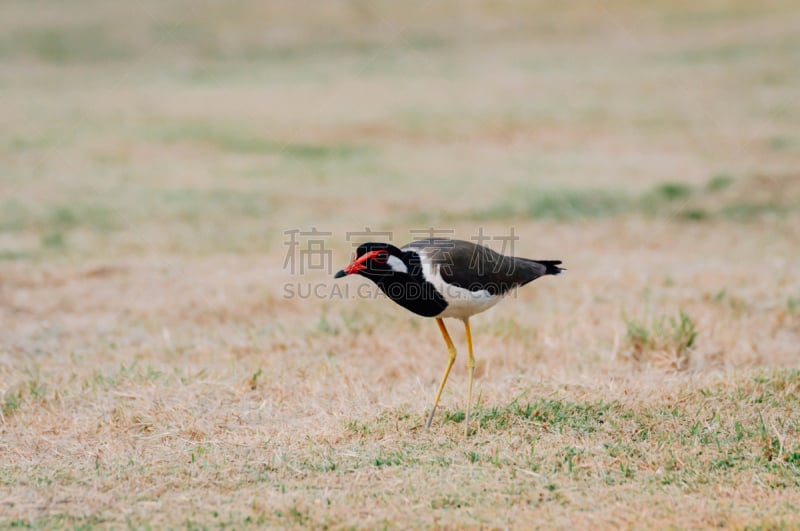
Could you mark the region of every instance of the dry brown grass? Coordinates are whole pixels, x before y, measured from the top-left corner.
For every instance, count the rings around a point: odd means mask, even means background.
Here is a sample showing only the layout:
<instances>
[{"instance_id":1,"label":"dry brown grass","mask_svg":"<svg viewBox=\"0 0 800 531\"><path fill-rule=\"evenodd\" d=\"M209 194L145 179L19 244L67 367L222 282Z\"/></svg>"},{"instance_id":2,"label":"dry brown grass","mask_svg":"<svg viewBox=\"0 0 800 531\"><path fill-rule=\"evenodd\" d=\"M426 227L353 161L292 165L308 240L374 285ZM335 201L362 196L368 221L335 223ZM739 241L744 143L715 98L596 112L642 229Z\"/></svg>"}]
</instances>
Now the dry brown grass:
<instances>
[{"instance_id":1,"label":"dry brown grass","mask_svg":"<svg viewBox=\"0 0 800 531\"><path fill-rule=\"evenodd\" d=\"M562 527L791 528L800 525L800 215L797 58L800 12L791 2L695 4L612 2L601 8L547 3L452 3L328 2L299 11L291 2L216 4L136 2L124 5L87 1L79 8L58 3L6 2L0 22L2 173L0 183L0 527ZM473 321L479 397L474 434L461 436L466 384L463 355L454 369L430 433L420 430L447 356L435 326L383 300L356 298L358 279L335 282L324 271L298 275L284 269L286 229L325 229L334 269L348 260L347 230L393 230L396 243L410 239L409 229L452 228L458 237L517 232L517 255L564 260L568 274L540 280ZM318 286L323 297L285 297L297 284ZM455 342L463 350L463 331L453 326ZM347 286L349 298L329 295Z\"/></svg>"}]
</instances>

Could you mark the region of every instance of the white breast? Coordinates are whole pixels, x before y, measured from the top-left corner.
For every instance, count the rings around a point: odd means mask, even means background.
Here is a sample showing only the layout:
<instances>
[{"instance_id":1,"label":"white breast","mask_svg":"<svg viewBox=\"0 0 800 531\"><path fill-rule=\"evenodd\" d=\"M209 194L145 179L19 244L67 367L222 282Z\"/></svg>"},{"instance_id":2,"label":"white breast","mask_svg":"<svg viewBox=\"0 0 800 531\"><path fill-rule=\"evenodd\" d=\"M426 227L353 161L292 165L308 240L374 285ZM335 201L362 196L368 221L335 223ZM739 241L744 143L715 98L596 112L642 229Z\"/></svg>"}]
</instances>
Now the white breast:
<instances>
[{"instance_id":1,"label":"white breast","mask_svg":"<svg viewBox=\"0 0 800 531\"><path fill-rule=\"evenodd\" d=\"M450 317L464 319L493 307L498 302L502 299L502 295L492 295L486 290L472 291L446 283L439 272L440 266L433 263L424 250L414 249L420 256L423 275L427 281L433 284L435 288L444 298L448 302L448 306L438 317Z\"/></svg>"}]
</instances>

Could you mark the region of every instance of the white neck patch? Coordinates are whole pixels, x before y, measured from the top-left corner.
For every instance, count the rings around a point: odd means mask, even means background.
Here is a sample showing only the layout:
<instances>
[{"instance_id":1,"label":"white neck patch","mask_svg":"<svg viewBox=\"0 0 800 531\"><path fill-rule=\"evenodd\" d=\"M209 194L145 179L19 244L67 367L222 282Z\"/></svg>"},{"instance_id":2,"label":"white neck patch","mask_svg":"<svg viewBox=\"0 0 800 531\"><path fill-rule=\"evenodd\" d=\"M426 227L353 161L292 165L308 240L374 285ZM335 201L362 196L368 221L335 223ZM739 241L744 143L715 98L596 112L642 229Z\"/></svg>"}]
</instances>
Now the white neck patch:
<instances>
[{"instance_id":1,"label":"white neck patch","mask_svg":"<svg viewBox=\"0 0 800 531\"><path fill-rule=\"evenodd\" d=\"M408 269L405 263L399 258L393 255L389 255L387 262L393 271L399 273L408 273Z\"/></svg>"}]
</instances>

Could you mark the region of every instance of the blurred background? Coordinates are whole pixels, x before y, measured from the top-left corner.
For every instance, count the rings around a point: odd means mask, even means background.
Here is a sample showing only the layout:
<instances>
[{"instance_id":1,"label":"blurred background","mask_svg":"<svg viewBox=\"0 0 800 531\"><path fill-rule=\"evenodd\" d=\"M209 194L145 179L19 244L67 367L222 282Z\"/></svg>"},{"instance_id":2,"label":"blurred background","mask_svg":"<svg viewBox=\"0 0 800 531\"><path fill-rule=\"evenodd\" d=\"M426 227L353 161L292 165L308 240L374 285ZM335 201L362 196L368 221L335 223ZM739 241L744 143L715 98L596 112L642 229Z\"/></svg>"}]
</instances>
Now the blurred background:
<instances>
[{"instance_id":1,"label":"blurred background","mask_svg":"<svg viewBox=\"0 0 800 531\"><path fill-rule=\"evenodd\" d=\"M605 2L590 6L557 2L398 2L357 0L328 2L106 2L87 0L76 3L7 1L0 8L0 128L3 169L0 179L0 259L9 261L95 256L116 257L154 253L285 253L286 229L333 231L331 242L343 240L345 230L394 230L398 241L409 239L406 229L434 226L471 231L478 224L506 227L539 220L577 222L629 215L664 216L696 222L786 216L800 207L797 181L800 152L800 9L795 2Z\"/></svg>"}]
</instances>

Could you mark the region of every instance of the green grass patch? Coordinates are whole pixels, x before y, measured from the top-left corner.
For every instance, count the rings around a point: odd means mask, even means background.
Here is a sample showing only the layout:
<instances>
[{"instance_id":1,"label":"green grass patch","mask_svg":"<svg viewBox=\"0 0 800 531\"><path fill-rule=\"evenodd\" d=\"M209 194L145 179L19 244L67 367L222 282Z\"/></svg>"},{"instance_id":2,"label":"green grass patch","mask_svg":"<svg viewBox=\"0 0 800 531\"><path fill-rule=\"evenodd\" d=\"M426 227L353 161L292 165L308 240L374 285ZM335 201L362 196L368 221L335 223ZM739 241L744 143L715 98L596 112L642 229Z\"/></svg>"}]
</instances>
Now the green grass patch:
<instances>
[{"instance_id":1,"label":"green grass patch","mask_svg":"<svg viewBox=\"0 0 800 531\"><path fill-rule=\"evenodd\" d=\"M624 190L584 189L520 189L509 191L510 199L503 200L482 209L469 212L461 217L480 220L491 220L521 218L536 219L551 219L565 221L630 215L651 216L678 220L699 222L714 219L724 219L738 221L748 221L770 215L784 216L800 209L800 198L795 187L790 187L791 176L764 179L759 177L736 180L724 173L712 177L704 186L695 187L679 182L663 182L640 194L634 195ZM767 199L750 199L756 194Z\"/></svg>"},{"instance_id":2,"label":"green grass patch","mask_svg":"<svg viewBox=\"0 0 800 531\"><path fill-rule=\"evenodd\" d=\"M0 54L7 56L33 57L41 61L54 64L69 64L117 61L129 58L134 53L128 46L105 28L97 25L87 25L89 26L40 28L15 31L0 42Z\"/></svg>"},{"instance_id":3,"label":"green grass patch","mask_svg":"<svg viewBox=\"0 0 800 531\"><path fill-rule=\"evenodd\" d=\"M254 248L254 241L259 238L265 239L266 228L261 223L273 218L277 207L274 197L263 190L216 188L209 189L181 188L150 189L120 188L95 199L61 199L57 202L24 203L17 200L0 201L0 232L32 236L39 242L39 249L1 249L0 260L14 260L30 258L31 254L54 252L80 251L80 246L72 244L86 238L73 238L78 232L100 243L114 234L134 228L151 231L155 222L163 229L165 238L161 245L194 251L199 249L238 251Z\"/></svg>"},{"instance_id":4,"label":"green grass patch","mask_svg":"<svg viewBox=\"0 0 800 531\"><path fill-rule=\"evenodd\" d=\"M348 144L321 144L301 143L276 139L255 131L249 131L226 124L209 122L186 122L155 128L148 134L160 141L177 144L191 144L204 146L231 153L271 155L295 161L317 162L331 160L343 160L368 155L373 151L367 146Z\"/></svg>"},{"instance_id":5,"label":"green grass patch","mask_svg":"<svg viewBox=\"0 0 800 531\"><path fill-rule=\"evenodd\" d=\"M715 387L682 391L677 402L667 398L642 405L636 401L625 404L615 400L576 400L565 397L539 398L528 401L517 399L509 403L476 407L472 414L473 430L466 449L461 428L449 428L450 435L427 441L399 434L422 425L424 418L413 416L398 425L396 413L386 412L372 420L358 420L359 429L351 433L358 445L345 458L333 451L322 451L312 466L330 460L337 461L336 471L361 468L430 466L446 468L466 464L482 469L524 469L538 472L545 482L548 474L565 474L572 479L603 482L614 485L636 483L642 486L680 485L689 487L737 480L742 471L764 474L765 485L775 489L800 487L800 443L800 369L773 371ZM463 422L463 410L443 411L433 430L447 430L448 424ZM684 348L692 343L690 327L685 320L675 319L674 328L679 331ZM375 448L365 436L397 443ZM498 440L515 442L511 444L497 444Z\"/></svg>"},{"instance_id":6,"label":"green grass patch","mask_svg":"<svg viewBox=\"0 0 800 531\"><path fill-rule=\"evenodd\" d=\"M773 216L783 216L787 214L789 209L785 206L772 201L752 201L742 200L730 204L723 207L720 212L723 217L738 221L751 221L768 215Z\"/></svg>"},{"instance_id":7,"label":"green grass patch","mask_svg":"<svg viewBox=\"0 0 800 531\"><path fill-rule=\"evenodd\" d=\"M725 189L729 187L734 181L733 177L729 175L725 174L718 174L712 177L706 184L706 190L713 192L717 192Z\"/></svg>"},{"instance_id":8,"label":"green grass patch","mask_svg":"<svg viewBox=\"0 0 800 531\"><path fill-rule=\"evenodd\" d=\"M21 394L16 392L8 391L3 398L2 405L2 412L4 416L7 416L18 410L21 404L22 400Z\"/></svg>"},{"instance_id":9,"label":"green grass patch","mask_svg":"<svg viewBox=\"0 0 800 531\"><path fill-rule=\"evenodd\" d=\"M618 411L620 406L614 402L579 403L563 400L543 399L524 404L514 401L503 408L493 407L477 408L473 415L481 429L502 430L516 423L531 423L549 431L562 433L566 430L570 430L580 433L592 433L598 430L609 411ZM463 412L455 412L446 417L446 421L452 421L459 422L463 421Z\"/></svg>"},{"instance_id":10,"label":"green grass patch","mask_svg":"<svg viewBox=\"0 0 800 531\"><path fill-rule=\"evenodd\" d=\"M246 132L239 128L231 128L200 122L177 124L157 129L152 135L156 140L176 144L194 144L206 146L233 153L273 153L280 150L280 144L272 142L262 135Z\"/></svg>"},{"instance_id":11,"label":"green grass patch","mask_svg":"<svg viewBox=\"0 0 800 531\"><path fill-rule=\"evenodd\" d=\"M523 217L534 219L574 220L579 219L608 217L622 214L630 210L632 206L632 200L623 192L616 192L601 190L565 190L524 190L514 194L515 200L502 202L471 214L470 217L481 220L505 219L515 217Z\"/></svg>"},{"instance_id":12,"label":"green grass patch","mask_svg":"<svg viewBox=\"0 0 800 531\"><path fill-rule=\"evenodd\" d=\"M554 219L568 219L604 217L621 213L627 208L627 200L623 194L596 191L588 193L572 191L565 191L561 193L537 195L530 197L525 213L527 217L535 219L547 218Z\"/></svg>"},{"instance_id":13,"label":"green grass patch","mask_svg":"<svg viewBox=\"0 0 800 531\"><path fill-rule=\"evenodd\" d=\"M266 219L274 210L274 201L265 194L247 190L236 190L220 188L207 190L201 189L178 188L158 191L149 206L150 214L163 219L173 219L194 224L202 224L212 221L243 219Z\"/></svg>"},{"instance_id":14,"label":"green grass patch","mask_svg":"<svg viewBox=\"0 0 800 531\"><path fill-rule=\"evenodd\" d=\"M0 232L15 232L25 230L30 226L33 215L30 208L22 202L12 198L0 201Z\"/></svg>"},{"instance_id":15,"label":"green grass patch","mask_svg":"<svg viewBox=\"0 0 800 531\"><path fill-rule=\"evenodd\" d=\"M7 261L28 260L34 257L34 253L23 251L17 251L5 249L0 249L0 261Z\"/></svg>"},{"instance_id":16,"label":"green grass patch","mask_svg":"<svg viewBox=\"0 0 800 531\"><path fill-rule=\"evenodd\" d=\"M60 232L54 232L43 235L41 239L41 245L46 248L56 248L60 249L66 247L66 240L64 234Z\"/></svg>"},{"instance_id":17,"label":"green grass patch","mask_svg":"<svg viewBox=\"0 0 800 531\"><path fill-rule=\"evenodd\" d=\"M687 369L690 354L699 334L696 325L686 312L681 310L678 316L661 316L650 321L631 319L626 319L626 342L632 359L637 362L653 361L655 355L668 354L674 359L676 369Z\"/></svg>"},{"instance_id":18,"label":"green grass patch","mask_svg":"<svg viewBox=\"0 0 800 531\"><path fill-rule=\"evenodd\" d=\"M800 149L800 137L775 136L768 139L768 147L774 151L791 151Z\"/></svg>"},{"instance_id":19,"label":"green grass patch","mask_svg":"<svg viewBox=\"0 0 800 531\"><path fill-rule=\"evenodd\" d=\"M535 219L574 220L601 218L632 214L656 213L662 211L674 201L690 197L694 191L686 184L669 182L660 184L640 196L634 196L623 190L583 189L562 189L540 190L528 189L515 191L513 200L504 201L471 214L478 219L506 219L516 217Z\"/></svg>"},{"instance_id":20,"label":"green grass patch","mask_svg":"<svg viewBox=\"0 0 800 531\"><path fill-rule=\"evenodd\" d=\"M0 232L38 231L47 234L57 234L80 228L96 231L109 231L120 227L120 221L114 208L104 203L79 200L49 204L45 203L33 205L11 199L3 201L0 205Z\"/></svg>"},{"instance_id":21,"label":"green grass patch","mask_svg":"<svg viewBox=\"0 0 800 531\"><path fill-rule=\"evenodd\" d=\"M707 220L713 216L708 210L701 208L686 208L677 213L677 217L684 220L697 222Z\"/></svg>"},{"instance_id":22,"label":"green grass patch","mask_svg":"<svg viewBox=\"0 0 800 531\"><path fill-rule=\"evenodd\" d=\"M39 222L46 228L56 231L66 231L78 228L84 228L100 232L112 230L120 226L120 221L117 217L114 209L104 204L75 201L77 202L50 206L49 210Z\"/></svg>"},{"instance_id":23,"label":"green grass patch","mask_svg":"<svg viewBox=\"0 0 800 531\"><path fill-rule=\"evenodd\" d=\"M787 297L786 306L787 310L790 314L800 316L800 296L794 297L790 296Z\"/></svg>"},{"instance_id":24,"label":"green grass patch","mask_svg":"<svg viewBox=\"0 0 800 531\"><path fill-rule=\"evenodd\" d=\"M692 195L693 189L687 184L676 182L667 182L659 184L655 187L654 192L658 198L667 201L672 201L681 199L685 199Z\"/></svg>"},{"instance_id":25,"label":"green grass patch","mask_svg":"<svg viewBox=\"0 0 800 531\"><path fill-rule=\"evenodd\" d=\"M683 51L676 55L675 58L680 61L690 63L716 63L733 61L742 59L753 53L752 47L740 44L733 44L714 47L707 47Z\"/></svg>"}]
</instances>

